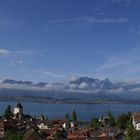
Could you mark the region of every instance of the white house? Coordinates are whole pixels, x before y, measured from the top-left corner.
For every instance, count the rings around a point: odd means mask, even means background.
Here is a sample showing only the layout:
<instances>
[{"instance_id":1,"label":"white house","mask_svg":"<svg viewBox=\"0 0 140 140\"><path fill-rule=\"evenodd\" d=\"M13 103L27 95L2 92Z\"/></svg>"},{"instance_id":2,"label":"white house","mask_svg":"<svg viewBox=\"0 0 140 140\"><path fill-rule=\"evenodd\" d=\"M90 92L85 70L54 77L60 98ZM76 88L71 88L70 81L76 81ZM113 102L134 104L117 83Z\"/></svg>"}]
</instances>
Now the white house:
<instances>
[{"instance_id":1,"label":"white house","mask_svg":"<svg viewBox=\"0 0 140 140\"><path fill-rule=\"evenodd\" d=\"M48 129L48 126L43 123L42 123L38 125L37 125L40 130L43 130Z\"/></svg>"},{"instance_id":2,"label":"white house","mask_svg":"<svg viewBox=\"0 0 140 140\"><path fill-rule=\"evenodd\" d=\"M64 129L71 128L75 127L75 123L73 122L67 122L63 123L63 126L62 126Z\"/></svg>"},{"instance_id":3,"label":"white house","mask_svg":"<svg viewBox=\"0 0 140 140\"><path fill-rule=\"evenodd\" d=\"M132 117L133 121L133 125L136 130L140 131L140 112L137 112L133 114Z\"/></svg>"},{"instance_id":4,"label":"white house","mask_svg":"<svg viewBox=\"0 0 140 140\"><path fill-rule=\"evenodd\" d=\"M71 128L75 127L75 123L74 122L70 122L70 126Z\"/></svg>"}]
</instances>

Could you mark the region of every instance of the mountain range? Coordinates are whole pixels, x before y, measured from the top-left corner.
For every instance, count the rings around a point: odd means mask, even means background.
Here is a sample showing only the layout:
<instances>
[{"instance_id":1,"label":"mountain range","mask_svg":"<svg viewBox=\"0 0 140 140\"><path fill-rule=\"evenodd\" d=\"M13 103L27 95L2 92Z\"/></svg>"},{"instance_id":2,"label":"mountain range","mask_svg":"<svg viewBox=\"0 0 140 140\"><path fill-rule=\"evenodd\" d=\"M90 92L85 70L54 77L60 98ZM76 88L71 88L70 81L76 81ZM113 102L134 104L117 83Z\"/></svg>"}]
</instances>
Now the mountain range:
<instances>
[{"instance_id":1,"label":"mountain range","mask_svg":"<svg viewBox=\"0 0 140 140\"><path fill-rule=\"evenodd\" d=\"M117 83L112 82L107 78L103 80L100 80L96 78L95 79L90 77L81 77L67 83L60 83L62 82L54 83L42 82L36 83L28 81L18 81L10 79L3 80L0 84L0 95L11 96L15 96L19 95L26 96L24 95L35 96L41 96L57 98L98 98L117 98L140 99L140 83L115 82Z\"/></svg>"}]
</instances>

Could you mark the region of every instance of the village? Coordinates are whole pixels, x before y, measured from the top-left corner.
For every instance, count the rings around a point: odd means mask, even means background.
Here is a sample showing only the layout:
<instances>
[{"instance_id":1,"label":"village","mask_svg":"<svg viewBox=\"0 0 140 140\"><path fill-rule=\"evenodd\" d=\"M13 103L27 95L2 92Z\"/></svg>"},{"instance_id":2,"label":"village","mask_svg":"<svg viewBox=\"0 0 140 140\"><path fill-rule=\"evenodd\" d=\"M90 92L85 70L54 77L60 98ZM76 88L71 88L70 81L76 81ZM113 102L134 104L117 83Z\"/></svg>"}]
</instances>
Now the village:
<instances>
[{"instance_id":1,"label":"village","mask_svg":"<svg viewBox=\"0 0 140 140\"><path fill-rule=\"evenodd\" d=\"M12 110L10 104L5 111L5 115L4 116L0 118L0 140L47 140L58 139L89 140L123 140L127 137L133 140L133 137L137 137L137 139L139 139L140 121L140 113L136 112L131 114L129 112L127 115L122 113L118 119L118 121L115 125L115 119L110 111L106 116L100 116L99 119L95 118L92 119L91 122L81 122L77 120L77 115L75 111L74 111L72 115L73 115L71 119L67 113L64 119L54 120L48 120L47 117L43 116L43 115L38 118L32 117L29 115L25 115L24 112L23 107L21 103L17 103L16 107Z\"/></svg>"}]
</instances>

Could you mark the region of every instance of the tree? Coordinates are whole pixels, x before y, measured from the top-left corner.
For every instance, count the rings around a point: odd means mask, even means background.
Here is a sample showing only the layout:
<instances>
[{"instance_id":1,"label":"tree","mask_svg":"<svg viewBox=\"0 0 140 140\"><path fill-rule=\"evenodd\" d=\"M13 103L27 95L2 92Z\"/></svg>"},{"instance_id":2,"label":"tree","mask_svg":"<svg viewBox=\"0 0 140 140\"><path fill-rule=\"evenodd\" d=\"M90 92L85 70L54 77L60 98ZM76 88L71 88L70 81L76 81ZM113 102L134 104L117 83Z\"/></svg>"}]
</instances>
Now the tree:
<instances>
[{"instance_id":1,"label":"tree","mask_svg":"<svg viewBox=\"0 0 140 140\"><path fill-rule=\"evenodd\" d=\"M8 119L13 115L12 112L11 105L8 105L5 111L4 117L7 119Z\"/></svg>"},{"instance_id":2,"label":"tree","mask_svg":"<svg viewBox=\"0 0 140 140\"><path fill-rule=\"evenodd\" d=\"M8 131L5 133L4 140L23 140L23 135L21 134L17 134L10 131Z\"/></svg>"},{"instance_id":3,"label":"tree","mask_svg":"<svg viewBox=\"0 0 140 140\"><path fill-rule=\"evenodd\" d=\"M77 114L75 110L73 110L72 114L72 118L73 122L76 122L77 120Z\"/></svg>"},{"instance_id":4,"label":"tree","mask_svg":"<svg viewBox=\"0 0 140 140\"><path fill-rule=\"evenodd\" d=\"M66 120L69 120L69 114L67 112L65 116Z\"/></svg>"},{"instance_id":5,"label":"tree","mask_svg":"<svg viewBox=\"0 0 140 140\"><path fill-rule=\"evenodd\" d=\"M48 121L48 120L47 116L46 116L42 114L40 117L41 121L43 122Z\"/></svg>"},{"instance_id":6,"label":"tree","mask_svg":"<svg viewBox=\"0 0 140 140\"><path fill-rule=\"evenodd\" d=\"M41 118L42 119L40 120L45 121L45 117L42 113Z\"/></svg>"},{"instance_id":7,"label":"tree","mask_svg":"<svg viewBox=\"0 0 140 140\"><path fill-rule=\"evenodd\" d=\"M130 125L131 119L131 118L129 114L122 114L118 117L117 122L117 126L121 129L126 129L128 125L129 123Z\"/></svg>"},{"instance_id":8,"label":"tree","mask_svg":"<svg viewBox=\"0 0 140 140\"><path fill-rule=\"evenodd\" d=\"M93 118L91 121L91 125L96 127L97 129L99 125L99 122L97 118Z\"/></svg>"},{"instance_id":9,"label":"tree","mask_svg":"<svg viewBox=\"0 0 140 140\"><path fill-rule=\"evenodd\" d=\"M129 124L126 130L126 135L125 140L135 140L136 136L136 131L134 127L132 126L134 125Z\"/></svg>"},{"instance_id":10,"label":"tree","mask_svg":"<svg viewBox=\"0 0 140 140\"><path fill-rule=\"evenodd\" d=\"M58 138L59 140L66 139L67 135L67 134L66 130L62 129L63 130L57 130L55 134L53 136L55 137L53 138L57 140Z\"/></svg>"},{"instance_id":11,"label":"tree","mask_svg":"<svg viewBox=\"0 0 140 140\"><path fill-rule=\"evenodd\" d=\"M111 127L114 126L115 126L115 119L111 111L110 110L107 114L109 118L108 121L108 122Z\"/></svg>"}]
</instances>

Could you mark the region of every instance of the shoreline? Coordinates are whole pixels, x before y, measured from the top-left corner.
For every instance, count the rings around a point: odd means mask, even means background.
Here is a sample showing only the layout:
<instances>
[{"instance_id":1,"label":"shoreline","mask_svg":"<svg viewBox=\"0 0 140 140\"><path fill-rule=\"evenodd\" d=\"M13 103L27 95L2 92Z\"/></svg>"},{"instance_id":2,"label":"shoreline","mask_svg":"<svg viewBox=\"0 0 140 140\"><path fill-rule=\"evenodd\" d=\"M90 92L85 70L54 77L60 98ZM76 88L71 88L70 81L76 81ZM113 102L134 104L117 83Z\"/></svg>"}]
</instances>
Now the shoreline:
<instances>
[{"instance_id":1,"label":"shoreline","mask_svg":"<svg viewBox=\"0 0 140 140\"><path fill-rule=\"evenodd\" d=\"M45 104L83 104L87 105L100 104L121 104L132 105L130 104L135 105L133 104L138 105L140 105L140 101L139 103L137 100L119 100L103 99L79 99L81 98L77 99L78 98L71 99L67 98L61 99L54 98L44 97L46 98L39 96L41 97L27 96L0 96L0 102L19 102L17 101L26 102L36 103Z\"/></svg>"}]
</instances>

